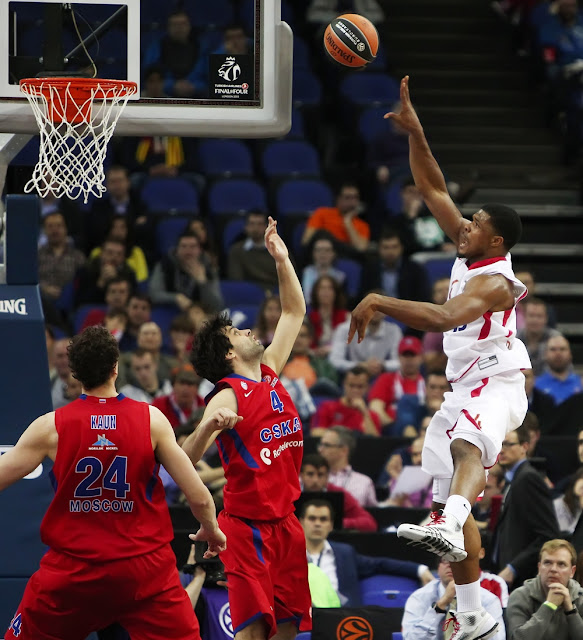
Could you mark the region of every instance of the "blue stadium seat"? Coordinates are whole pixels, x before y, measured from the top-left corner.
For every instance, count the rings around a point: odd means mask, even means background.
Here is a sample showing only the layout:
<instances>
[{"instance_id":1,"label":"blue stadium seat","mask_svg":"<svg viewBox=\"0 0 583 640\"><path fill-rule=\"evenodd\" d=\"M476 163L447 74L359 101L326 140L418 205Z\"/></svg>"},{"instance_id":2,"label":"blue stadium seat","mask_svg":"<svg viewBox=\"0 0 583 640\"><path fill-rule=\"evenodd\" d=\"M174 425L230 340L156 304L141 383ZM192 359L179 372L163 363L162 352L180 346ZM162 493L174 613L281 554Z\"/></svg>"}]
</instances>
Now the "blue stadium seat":
<instances>
[{"instance_id":1,"label":"blue stadium seat","mask_svg":"<svg viewBox=\"0 0 583 640\"><path fill-rule=\"evenodd\" d=\"M307 214L322 206L328 207L334 205L334 198L331 188L325 183L318 180L291 180L283 183L279 186L276 196L276 208L279 216L284 216L296 214Z\"/></svg>"},{"instance_id":2,"label":"blue stadium seat","mask_svg":"<svg viewBox=\"0 0 583 640\"><path fill-rule=\"evenodd\" d=\"M297 635L296 636L296 640L311 640L311 632L302 632Z\"/></svg>"},{"instance_id":3,"label":"blue stadium seat","mask_svg":"<svg viewBox=\"0 0 583 640\"><path fill-rule=\"evenodd\" d=\"M292 119L291 126L290 130L286 136L285 135L286 139L303 139L305 136L305 131L304 118L302 113L299 109L295 108L292 111Z\"/></svg>"},{"instance_id":4,"label":"blue stadium seat","mask_svg":"<svg viewBox=\"0 0 583 640\"><path fill-rule=\"evenodd\" d=\"M320 176L320 162L317 150L309 142L301 141L281 140L270 143L264 150L261 161L264 174L271 178L281 177Z\"/></svg>"},{"instance_id":5,"label":"blue stadium seat","mask_svg":"<svg viewBox=\"0 0 583 640\"><path fill-rule=\"evenodd\" d=\"M393 632L392 635L392 640L403 640L403 636L402 632Z\"/></svg>"},{"instance_id":6,"label":"blue stadium seat","mask_svg":"<svg viewBox=\"0 0 583 640\"><path fill-rule=\"evenodd\" d=\"M386 575L375 575L360 581L360 587L363 605L377 605L387 607L404 607L409 596L419 587L418 583L415 579Z\"/></svg>"},{"instance_id":7,"label":"blue stadium seat","mask_svg":"<svg viewBox=\"0 0 583 640\"><path fill-rule=\"evenodd\" d=\"M31 139L21 150L10 163L11 166L35 166L39 158L39 148L40 138L38 135L31 138Z\"/></svg>"},{"instance_id":8,"label":"blue stadium seat","mask_svg":"<svg viewBox=\"0 0 583 640\"><path fill-rule=\"evenodd\" d=\"M259 309L259 305L245 304L236 304L226 308L227 309L234 326L240 329L247 328L254 328Z\"/></svg>"},{"instance_id":9,"label":"blue stadium seat","mask_svg":"<svg viewBox=\"0 0 583 640\"><path fill-rule=\"evenodd\" d=\"M166 217L162 218L157 222L155 235L156 239L156 249L157 255L161 257L165 255L175 246L180 235L186 228L187 224L193 217L185 216L175 216L171 217Z\"/></svg>"},{"instance_id":10,"label":"blue stadium seat","mask_svg":"<svg viewBox=\"0 0 583 640\"><path fill-rule=\"evenodd\" d=\"M170 11L174 8L172 2L162 2L159 0L141 0L140 5L140 20L142 25L147 25L164 28Z\"/></svg>"},{"instance_id":11,"label":"blue stadium seat","mask_svg":"<svg viewBox=\"0 0 583 640\"><path fill-rule=\"evenodd\" d=\"M337 268L346 274L346 282L345 280L346 291L351 298L357 296L360 290L362 266L361 264L354 260L346 258L336 259L335 266Z\"/></svg>"},{"instance_id":12,"label":"blue stadium seat","mask_svg":"<svg viewBox=\"0 0 583 640\"><path fill-rule=\"evenodd\" d=\"M265 298L264 290L258 285L252 282L222 279L220 282L220 288L225 304L230 307L242 304L249 304L260 305Z\"/></svg>"},{"instance_id":13,"label":"blue stadium seat","mask_svg":"<svg viewBox=\"0 0 583 640\"><path fill-rule=\"evenodd\" d=\"M358 124L358 130L361 137L365 143L369 144L381 134L389 128L390 124L383 116L389 111L388 107L377 106L368 108L362 111L359 117Z\"/></svg>"},{"instance_id":14,"label":"blue stadium seat","mask_svg":"<svg viewBox=\"0 0 583 640\"><path fill-rule=\"evenodd\" d=\"M365 67L366 71L382 72L386 70L387 66L387 56L386 51L381 41L378 48L376 57L374 61Z\"/></svg>"},{"instance_id":15,"label":"blue stadium seat","mask_svg":"<svg viewBox=\"0 0 583 640\"><path fill-rule=\"evenodd\" d=\"M236 179L232 180L221 180L214 183L209 190L208 197L209 212L214 215L221 215L236 214L253 210L267 211L267 205L265 192L262 186L255 181L243 179Z\"/></svg>"},{"instance_id":16,"label":"blue stadium seat","mask_svg":"<svg viewBox=\"0 0 583 640\"><path fill-rule=\"evenodd\" d=\"M392 104L399 99L399 83L389 75L382 73L371 72L369 73L354 73L346 76L340 85L340 92L346 101L353 104L361 106L386 105Z\"/></svg>"},{"instance_id":17,"label":"blue stadium seat","mask_svg":"<svg viewBox=\"0 0 583 640\"><path fill-rule=\"evenodd\" d=\"M292 237L292 249L295 256L297 257L301 256L304 249L301 243L301 240L306 227L306 222L301 222L293 228Z\"/></svg>"},{"instance_id":18,"label":"blue stadium seat","mask_svg":"<svg viewBox=\"0 0 583 640\"><path fill-rule=\"evenodd\" d=\"M312 106L318 106L321 101L322 89L321 84L316 75L311 71L304 69L294 69L293 76L293 93L292 98L294 107Z\"/></svg>"},{"instance_id":19,"label":"blue stadium seat","mask_svg":"<svg viewBox=\"0 0 583 640\"><path fill-rule=\"evenodd\" d=\"M228 0L214 0L211 2L186 2L182 5L189 16L193 27L199 30L214 29L221 29L233 23L234 21L234 13L232 5Z\"/></svg>"},{"instance_id":20,"label":"blue stadium seat","mask_svg":"<svg viewBox=\"0 0 583 640\"><path fill-rule=\"evenodd\" d=\"M64 285L61 291L59 298L54 301L54 307L60 311L68 313L73 309L74 303L74 279Z\"/></svg>"},{"instance_id":21,"label":"blue stadium seat","mask_svg":"<svg viewBox=\"0 0 583 640\"><path fill-rule=\"evenodd\" d=\"M141 190L141 198L148 210L154 213L184 213L197 214L199 209L198 194L194 186L189 181L179 178L149 178L144 184Z\"/></svg>"},{"instance_id":22,"label":"blue stadium seat","mask_svg":"<svg viewBox=\"0 0 583 640\"><path fill-rule=\"evenodd\" d=\"M253 163L251 154L247 146L242 141L231 139L209 139L201 141L198 147L198 153L200 166L203 173L208 176L214 176L231 177L235 176L242 177L253 177Z\"/></svg>"},{"instance_id":23,"label":"blue stadium seat","mask_svg":"<svg viewBox=\"0 0 583 640\"><path fill-rule=\"evenodd\" d=\"M225 226L221 225L222 231L222 249L224 254L227 255L231 246L243 232L244 230L246 220L242 216L229 221Z\"/></svg>"},{"instance_id":24,"label":"blue stadium seat","mask_svg":"<svg viewBox=\"0 0 583 640\"><path fill-rule=\"evenodd\" d=\"M441 278L449 278L451 273L451 269L455 258L449 257L442 257L421 261L427 272L431 287L435 281Z\"/></svg>"},{"instance_id":25,"label":"blue stadium seat","mask_svg":"<svg viewBox=\"0 0 583 640\"><path fill-rule=\"evenodd\" d=\"M169 332L170 326L174 318L181 312L175 305L165 305L159 304L152 307L151 316L151 321L155 322L160 328L162 332L164 345L169 345Z\"/></svg>"},{"instance_id":26,"label":"blue stadium seat","mask_svg":"<svg viewBox=\"0 0 583 640\"><path fill-rule=\"evenodd\" d=\"M404 181L411 178L411 174L407 171L397 175L396 177L392 178L384 194L385 204L388 211L394 215L400 215L403 206L402 202L401 191L402 185Z\"/></svg>"}]
</instances>

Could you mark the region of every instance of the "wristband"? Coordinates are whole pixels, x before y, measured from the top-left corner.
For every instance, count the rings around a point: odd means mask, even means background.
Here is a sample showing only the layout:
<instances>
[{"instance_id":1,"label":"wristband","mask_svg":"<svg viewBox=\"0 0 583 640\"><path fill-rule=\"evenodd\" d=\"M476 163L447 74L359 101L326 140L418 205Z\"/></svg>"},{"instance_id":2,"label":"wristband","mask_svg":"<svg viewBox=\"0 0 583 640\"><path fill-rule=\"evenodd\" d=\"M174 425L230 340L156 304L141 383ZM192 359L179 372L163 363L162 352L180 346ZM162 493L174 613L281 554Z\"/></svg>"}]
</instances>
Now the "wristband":
<instances>
[{"instance_id":1,"label":"wristband","mask_svg":"<svg viewBox=\"0 0 583 640\"><path fill-rule=\"evenodd\" d=\"M187 574L194 575L195 569L197 565L196 564L186 563L182 568L182 573Z\"/></svg>"},{"instance_id":2,"label":"wristband","mask_svg":"<svg viewBox=\"0 0 583 640\"><path fill-rule=\"evenodd\" d=\"M447 610L442 609L438 606L437 602L435 602L432 604L432 608L436 611L435 612L442 615L447 613Z\"/></svg>"},{"instance_id":3,"label":"wristband","mask_svg":"<svg viewBox=\"0 0 583 640\"><path fill-rule=\"evenodd\" d=\"M555 611L556 611L558 607L554 603L547 601L543 602L543 604Z\"/></svg>"},{"instance_id":4,"label":"wristband","mask_svg":"<svg viewBox=\"0 0 583 640\"><path fill-rule=\"evenodd\" d=\"M565 615L570 615L574 614L578 612L578 610L574 605L573 608L571 610L567 611L565 611Z\"/></svg>"}]
</instances>

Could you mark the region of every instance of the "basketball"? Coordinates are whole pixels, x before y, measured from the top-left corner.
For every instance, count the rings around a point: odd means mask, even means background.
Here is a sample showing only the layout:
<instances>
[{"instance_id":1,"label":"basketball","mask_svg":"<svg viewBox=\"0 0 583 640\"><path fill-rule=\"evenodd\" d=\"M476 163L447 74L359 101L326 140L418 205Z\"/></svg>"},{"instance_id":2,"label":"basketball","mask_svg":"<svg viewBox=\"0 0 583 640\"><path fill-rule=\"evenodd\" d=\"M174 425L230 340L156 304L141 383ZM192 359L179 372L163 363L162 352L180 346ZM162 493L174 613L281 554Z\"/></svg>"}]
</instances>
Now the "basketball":
<instances>
[{"instance_id":1,"label":"basketball","mask_svg":"<svg viewBox=\"0 0 583 640\"><path fill-rule=\"evenodd\" d=\"M326 51L334 61L344 66L354 68L361 68L374 61L378 50L379 40L377 29L367 18L357 14L343 14L332 21L327 27L324 34L324 46Z\"/></svg>"}]
</instances>

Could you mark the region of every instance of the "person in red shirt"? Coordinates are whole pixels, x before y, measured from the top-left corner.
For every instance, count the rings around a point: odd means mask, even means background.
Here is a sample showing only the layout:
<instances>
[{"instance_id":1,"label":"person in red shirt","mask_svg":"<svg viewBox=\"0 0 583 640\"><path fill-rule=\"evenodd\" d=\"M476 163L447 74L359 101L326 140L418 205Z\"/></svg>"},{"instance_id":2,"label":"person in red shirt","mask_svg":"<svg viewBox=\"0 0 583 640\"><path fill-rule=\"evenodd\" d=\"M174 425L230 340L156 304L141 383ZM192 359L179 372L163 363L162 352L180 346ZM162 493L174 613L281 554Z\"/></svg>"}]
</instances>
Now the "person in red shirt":
<instances>
[{"instance_id":1,"label":"person in red shirt","mask_svg":"<svg viewBox=\"0 0 583 640\"><path fill-rule=\"evenodd\" d=\"M344 395L339 399L322 402L313 418L311 432L311 436L321 436L325 430L335 425L341 425L358 432L368 435L380 436L381 421L377 413L369 408L366 399L369 388L369 376L365 367L357 366L346 373L343 385Z\"/></svg>"},{"instance_id":2,"label":"person in red shirt","mask_svg":"<svg viewBox=\"0 0 583 640\"><path fill-rule=\"evenodd\" d=\"M53 462L55 495L41 524L41 540L50 548L41 561L39 570L30 577L21 602L4 637L10 640L77 640L117 622L134 638L200 640L200 634L190 601L181 585L172 548L173 530L158 469L162 463L184 492L192 512L202 526L192 540L208 540L207 558L225 549L225 537L218 527L213 500L175 439L171 426L157 409L117 394L115 387L119 352L116 340L104 327L94 326L73 338L68 349L72 374L81 382L84 393L71 404L39 417L27 428L14 447L0 457L0 491L28 475L48 456Z\"/></svg>"},{"instance_id":3,"label":"person in red shirt","mask_svg":"<svg viewBox=\"0 0 583 640\"><path fill-rule=\"evenodd\" d=\"M181 425L186 424L194 412L199 408L203 406L203 401L198 395L198 391L200 379L190 365L185 365L180 367L174 377L172 393L155 398L152 402L152 405L158 408L166 417L174 429Z\"/></svg>"},{"instance_id":4,"label":"person in red shirt","mask_svg":"<svg viewBox=\"0 0 583 640\"><path fill-rule=\"evenodd\" d=\"M400 399L405 395L417 396L419 405L423 405L425 401L425 381L420 372L423 348L420 340L413 336L405 336L400 342L398 351L400 364L400 371L384 373L377 378L369 393L370 408L379 415L383 426L392 424L397 419L397 405ZM416 433L404 433L405 436L410 435L414 437Z\"/></svg>"},{"instance_id":5,"label":"person in red shirt","mask_svg":"<svg viewBox=\"0 0 583 640\"><path fill-rule=\"evenodd\" d=\"M375 531L379 528L373 516L361 506L355 498L347 490L328 482L330 466L328 462L321 454L308 454L303 457L300 475L300 480L304 492L321 492L326 491L342 493L344 498L344 514L342 525L344 529L355 529L365 532Z\"/></svg>"},{"instance_id":6,"label":"person in red shirt","mask_svg":"<svg viewBox=\"0 0 583 640\"><path fill-rule=\"evenodd\" d=\"M224 508L218 519L229 540L229 548L222 556L227 576L232 626L236 640L266 640L274 635L279 640L293 640L299 630L311 629L311 598L308 583L303 530L294 513L294 503L300 495L299 474L303 449L302 425L295 407L279 376L288 359L302 324L306 308L302 290L285 245L277 232L276 222L270 217L265 236L266 247L276 264L282 312L269 347L265 348L249 329L236 329L225 314L214 317L197 333L192 352L192 362L198 374L214 383L202 422L182 446L194 463L198 462L207 447L216 439L227 482L224 489Z\"/></svg>"}]
</instances>

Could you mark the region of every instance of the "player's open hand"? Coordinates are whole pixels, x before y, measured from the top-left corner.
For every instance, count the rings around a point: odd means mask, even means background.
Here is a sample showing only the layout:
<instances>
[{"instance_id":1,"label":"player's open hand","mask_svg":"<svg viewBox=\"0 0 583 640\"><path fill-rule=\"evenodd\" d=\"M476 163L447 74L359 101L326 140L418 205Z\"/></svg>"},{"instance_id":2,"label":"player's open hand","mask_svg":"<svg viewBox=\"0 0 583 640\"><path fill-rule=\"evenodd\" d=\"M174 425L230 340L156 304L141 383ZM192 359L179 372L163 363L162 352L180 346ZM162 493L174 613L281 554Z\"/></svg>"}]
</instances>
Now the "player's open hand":
<instances>
[{"instance_id":1,"label":"player's open hand","mask_svg":"<svg viewBox=\"0 0 583 640\"><path fill-rule=\"evenodd\" d=\"M238 415L230 409L224 407L218 409L209 416L209 421L213 421L214 430L224 430L231 429L237 425L243 418L243 416Z\"/></svg>"},{"instance_id":2,"label":"player's open hand","mask_svg":"<svg viewBox=\"0 0 583 640\"><path fill-rule=\"evenodd\" d=\"M359 303L352 312L350 325L347 342L350 343L357 332L358 336L358 343L362 342L365 336L367 327L376 311L374 307L375 298L375 294L369 294Z\"/></svg>"},{"instance_id":3,"label":"player's open hand","mask_svg":"<svg viewBox=\"0 0 583 640\"><path fill-rule=\"evenodd\" d=\"M412 105L410 98L408 84L409 80L409 76L405 76L401 81L400 88L400 101L401 107L399 113L391 112L387 113L384 117L394 120L396 124L409 133L422 130L422 126L418 117Z\"/></svg>"},{"instance_id":4,"label":"player's open hand","mask_svg":"<svg viewBox=\"0 0 583 640\"><path fill-rule=\"evenodd\" d=\"M202 525L196 534L190 534L189 537L192 541L206 541L208 544L208 548L202 556L207 559L215 556L226 549L226 537L218 526L212 531L206 530Z\"/></svg>"},{"instance_id":5,"label":"player's open hand","mask_svg":"<svg viewBox=\"0 0 583 640\"><path fill-rule=\"evenodd\" d=\"M276 262L284 262L288 257L288 250L285 244L277 232L277 221L270 216L268 217L268 226L265 232L265 246L270 254Z\"/></svg>"}]
</instances>

